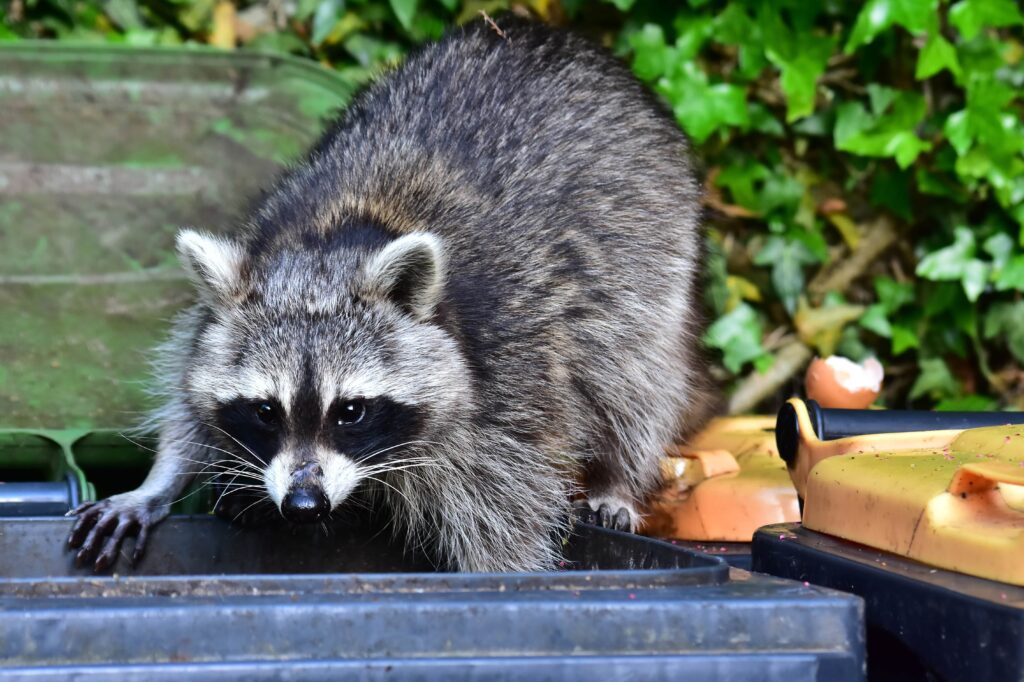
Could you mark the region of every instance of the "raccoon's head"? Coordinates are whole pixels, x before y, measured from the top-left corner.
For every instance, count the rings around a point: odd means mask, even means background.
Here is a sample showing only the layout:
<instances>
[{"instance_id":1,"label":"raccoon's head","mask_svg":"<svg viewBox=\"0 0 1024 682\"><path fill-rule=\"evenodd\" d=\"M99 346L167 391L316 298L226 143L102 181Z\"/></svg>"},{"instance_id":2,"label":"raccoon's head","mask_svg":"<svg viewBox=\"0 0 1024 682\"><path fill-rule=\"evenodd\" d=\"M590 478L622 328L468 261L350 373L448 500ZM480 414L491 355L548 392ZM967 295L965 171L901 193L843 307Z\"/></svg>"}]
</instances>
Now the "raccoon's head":
<instances>
[{"instance_id":1,"label":"raccoon's head","mask_svg":"<svg viewBox=\"0 0 1024 682\"><path fill-rule=\"evenodd\" d=\"M468 368L454 339L434 321L444 293L444 254L440 239L426 232L398 236L369 225L329 236L310 235L262 251L187 229L178 236L179 254L199 287L205 317L195 337L184 380L192 409L235 459L221 464L238 475L236 488L272 501L287 519L301 522L318 521L347 499L364 479L383 481L407 468L432 466L430 446L463 419L472 402Z\"/></svg>"}]
</instances>

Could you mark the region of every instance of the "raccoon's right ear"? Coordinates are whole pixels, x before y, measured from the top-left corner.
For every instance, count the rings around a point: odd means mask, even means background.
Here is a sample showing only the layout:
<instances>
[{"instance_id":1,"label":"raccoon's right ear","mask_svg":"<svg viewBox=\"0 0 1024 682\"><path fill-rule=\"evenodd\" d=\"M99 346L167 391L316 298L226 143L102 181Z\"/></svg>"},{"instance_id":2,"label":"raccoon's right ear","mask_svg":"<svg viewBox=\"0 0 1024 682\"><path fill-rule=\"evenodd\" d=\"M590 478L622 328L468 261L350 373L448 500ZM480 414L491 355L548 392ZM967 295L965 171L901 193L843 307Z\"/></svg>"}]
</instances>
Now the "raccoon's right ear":
<instances>
[{"instance_id":1,"label":"raccoon's right ear","mask_svg":"<svg viewBox=\"0 0 1024 682\"><path fill-rule=\"evenodd\" d=\"M440 239L435 235L425 232L415 232L401 236L367 259L362 268L362 295L371 299L385 300L398 306L419 320L427 319L433 314L441 296L444 276L444 255Z\"/></svg>"},{"instance_id":2,"label":"raccoon's right ear","mask_svg":"<svg viewBox=\"0 0 1024 682\"><path fill-rule=\"evenodd\" d=\"M214 299L227 300L239 291L240 276L244 255L242 248L230 240L191 229L183 229L178 233L176 243L180 260L200 289L202 293L211 295Z\"/></svg>"}]
</instances>

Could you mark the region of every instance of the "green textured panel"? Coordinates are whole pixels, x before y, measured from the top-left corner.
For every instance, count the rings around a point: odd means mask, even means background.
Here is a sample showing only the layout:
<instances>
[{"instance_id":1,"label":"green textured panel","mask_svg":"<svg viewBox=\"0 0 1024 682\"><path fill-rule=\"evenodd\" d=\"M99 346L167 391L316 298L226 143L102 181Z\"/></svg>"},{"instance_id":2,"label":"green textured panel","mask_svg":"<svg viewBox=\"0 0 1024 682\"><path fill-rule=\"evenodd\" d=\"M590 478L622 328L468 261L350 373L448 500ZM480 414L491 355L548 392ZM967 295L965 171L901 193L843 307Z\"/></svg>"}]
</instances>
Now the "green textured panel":
<instances>
[{"instance_id":1,"label":"green textured panel","mask_svg":"<svg viewBox=\"0 0 1024 682\"><path fill-rule=\"evenodd\" d=\"M314 64L277 56L192 49L150 50L23 43L0 47L0 428L91 429L128 427L149 405L145 392L148 352L163 336L170 318L190 300L191 292L173 254L173 234L182 225L195 225L215 231L228 230L247 200L316 138L325 120L347 101L352 89L332 73Z\"/></svg>"}]
</instances>

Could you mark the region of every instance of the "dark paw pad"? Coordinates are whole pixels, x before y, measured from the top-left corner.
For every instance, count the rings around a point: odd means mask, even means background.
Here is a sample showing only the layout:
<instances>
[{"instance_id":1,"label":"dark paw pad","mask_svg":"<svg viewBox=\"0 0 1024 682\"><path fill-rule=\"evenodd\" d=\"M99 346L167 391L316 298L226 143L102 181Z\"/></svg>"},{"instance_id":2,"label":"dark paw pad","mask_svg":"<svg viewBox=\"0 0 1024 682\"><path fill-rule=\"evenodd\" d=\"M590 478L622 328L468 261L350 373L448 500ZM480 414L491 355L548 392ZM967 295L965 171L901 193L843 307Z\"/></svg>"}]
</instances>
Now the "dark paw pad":
<instances>
[{"instance_id":1,"label":"dark paw pad","mask_svg":"<svg viewBox=\"0 0 1024 682\"><path fill-rule=\"evenodd\" d=\"M592 525L598 525L597 513L590 507L586 500L580 500L573 503L573 514L579 522Z\"/></svg>"},{"instance_id":2,"label":"dark paw pad","mask_svg":"<svg viewBox=\"0 0 1024 682\"><path fill-rule=\"evenodd\" d=\"M595 512L586 501L581 501L574 505L575 516L582 522L601 527L628 532L632 531L632 521L630 511L624 507L620 507L616 512L608 503L602 503Z\"/></svg>"}]
</instances>

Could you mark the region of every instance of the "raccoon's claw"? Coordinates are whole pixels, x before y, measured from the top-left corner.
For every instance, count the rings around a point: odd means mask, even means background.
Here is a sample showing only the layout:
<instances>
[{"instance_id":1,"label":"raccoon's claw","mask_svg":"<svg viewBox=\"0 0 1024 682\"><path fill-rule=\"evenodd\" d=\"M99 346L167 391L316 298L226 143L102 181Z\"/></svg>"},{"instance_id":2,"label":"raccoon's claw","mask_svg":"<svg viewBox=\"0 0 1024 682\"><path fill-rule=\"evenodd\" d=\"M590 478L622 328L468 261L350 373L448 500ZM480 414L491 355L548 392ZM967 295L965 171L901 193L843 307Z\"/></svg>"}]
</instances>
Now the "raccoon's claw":
<instances>
[{"instance_id":1,"label":"raccoon's claw","mask_svg":"<svg viewBox=\"0 0 1024 682\"><path fill-rule=\"evenodd\" d=\"M613 507L607 503L600 503L595 511L587 501L580 501L575 504L575 512L581 522L615 530L632 532L632 516L630 510L624 506L613 512Z\"/></svg>"},{"instance_id":2,"label":"raccoon's claw","mask_svg":"<svg viewBox=\"0 0 1024 682\"><path fill-rule=\"evenodd\" d=\"M631 517L628 509L624 507L620 507L616 512L612 513L612 507L606 503L599 505L597 513L599 525L603 527L621 531L630 532L632 529Z\"/></svg>"},{"instance_id":3,"label":"raccoon's claw","mask_svg":"<svg viewBox=\"0 0 1024 682\"><path fill-rule=\"evenodd\" d=\"M95 573L104 572L114 565L122 542L129 535L136 535L135 547L131 559L133 566L144 554L149 528L163 517L159 514L133 506L128 507L112 503L110 499L97 502L86 502L67 514L78 517L67 539L68 548L79 549L75 558L76 567L82 567L92 562Z\"/></svg>"},{"instance_id":4,"label":"raccoon's claw","mask_svg":"<svg viewBox=\"0 0 1024 682\"><path fill-rule=\"evenodd\" d=\"M592 525L598 525L597 516L596 512L592 510L586 500L578 500L573 503L573 514L579 522Z\"/></svg>"}]
</instances>

